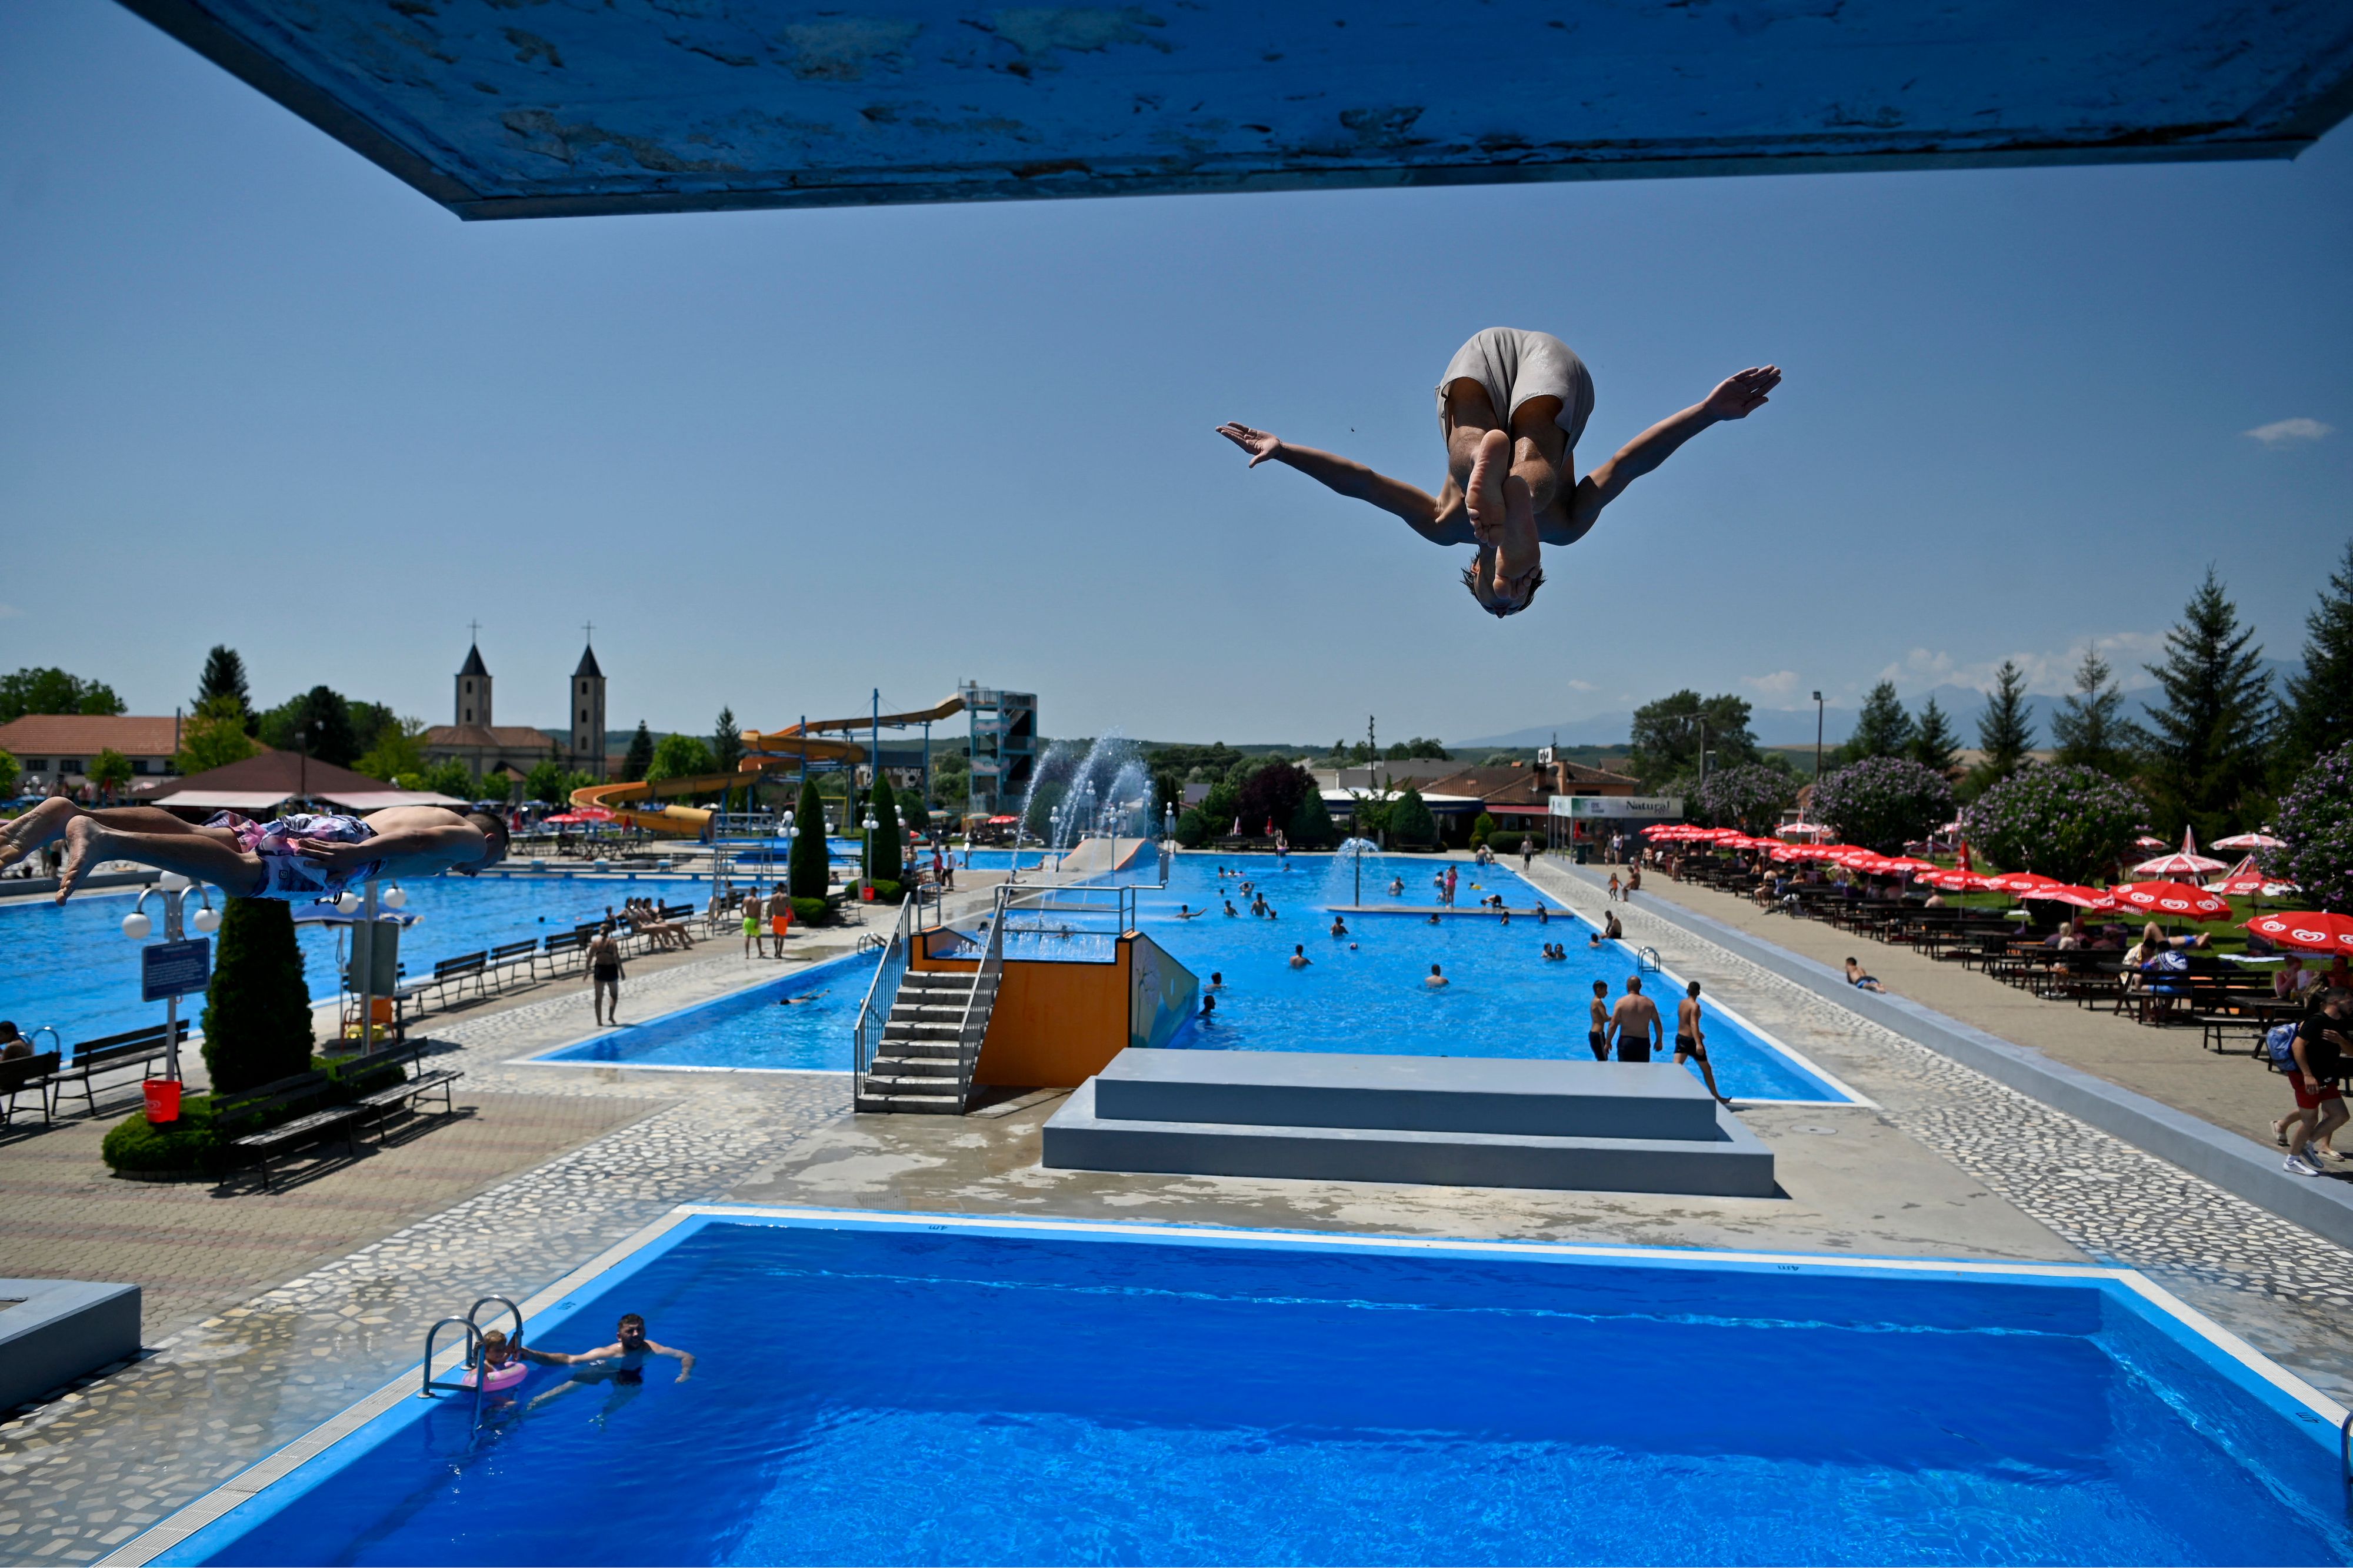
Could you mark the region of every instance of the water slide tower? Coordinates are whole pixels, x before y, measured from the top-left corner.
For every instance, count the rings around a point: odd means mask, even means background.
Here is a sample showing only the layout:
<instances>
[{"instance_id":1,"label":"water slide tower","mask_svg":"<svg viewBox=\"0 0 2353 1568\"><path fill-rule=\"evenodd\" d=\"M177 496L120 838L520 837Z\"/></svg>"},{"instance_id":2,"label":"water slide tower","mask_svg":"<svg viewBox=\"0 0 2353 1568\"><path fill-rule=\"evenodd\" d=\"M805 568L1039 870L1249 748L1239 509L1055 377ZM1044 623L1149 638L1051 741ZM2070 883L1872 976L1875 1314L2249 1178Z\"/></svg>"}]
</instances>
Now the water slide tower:
<instances>
[{"instance_id":1,"label":"water slide tower","mask_svg":"<svg viewBox=\"0 0 2353 1568\"><path fill-rule=\"evenodd\" d=\"M1037 732L1037 694L997 690L965 680L957 686L969 720L973 810L997 815L1014 808L1026 797L1035 774Z\"/></svg>"}]
</instances>

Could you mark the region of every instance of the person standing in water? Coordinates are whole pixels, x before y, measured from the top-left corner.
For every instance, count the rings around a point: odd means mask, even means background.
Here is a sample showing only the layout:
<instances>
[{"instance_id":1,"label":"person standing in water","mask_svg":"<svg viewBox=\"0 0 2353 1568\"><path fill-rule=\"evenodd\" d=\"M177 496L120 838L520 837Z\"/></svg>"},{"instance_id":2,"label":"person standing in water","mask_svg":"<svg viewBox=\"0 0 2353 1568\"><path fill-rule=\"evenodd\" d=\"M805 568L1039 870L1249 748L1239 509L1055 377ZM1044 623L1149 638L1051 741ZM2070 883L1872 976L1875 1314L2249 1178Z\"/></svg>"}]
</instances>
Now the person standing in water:
<instances>
[{"instance_id":1,"label":"person standing in water","mask_svg":"<svg viewBox=\"0 0 2353 1568\"><path fill-rule=\"evenodd\" d=\"M1332 453L1283 441L1268 432L1230 421L1216 431L1249 455L1250 468L1271 459L1293 468L1334 490L1398 516L1421 538L1440 546L1471 544L1476 553L1461 577L1479 605L1499 617L1524 611L1543 582L1542 547L1571 545L1590 531L1602 510L1700 431L1720 422L1741 419L1765 405L1782 377L1777 365L1754 366L1726 378L1699 402L1648 427L1581 480L1575 478L1575 450L1596 404L1592 379L1583 362L1557 336L1519 328L1490 328L1477 333L1453 355L1435 390L1448 475L1437 496Z\"/></svg>"}]
</instances>

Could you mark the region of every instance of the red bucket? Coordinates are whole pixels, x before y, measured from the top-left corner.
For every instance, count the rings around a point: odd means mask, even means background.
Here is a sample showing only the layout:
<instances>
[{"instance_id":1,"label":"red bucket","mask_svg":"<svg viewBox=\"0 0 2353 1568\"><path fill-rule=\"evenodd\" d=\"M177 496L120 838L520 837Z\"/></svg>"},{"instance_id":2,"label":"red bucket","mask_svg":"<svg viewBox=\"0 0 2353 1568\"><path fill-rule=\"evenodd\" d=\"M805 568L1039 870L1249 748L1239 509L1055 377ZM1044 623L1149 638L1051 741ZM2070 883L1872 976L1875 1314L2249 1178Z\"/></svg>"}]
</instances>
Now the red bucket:
<instances>
[{"instance_id":1,"label":"red bucket","mask_svg":"<svg viewBox=\"0 0 2353 1568\"><path fill-rule=\"evenodd\" d=\"M183 1085L181 1080L156 1078L143 1079L146 1118L150 1122L158 1124L176 1121L180 1117Z\"/></svg>"}]
</instances>

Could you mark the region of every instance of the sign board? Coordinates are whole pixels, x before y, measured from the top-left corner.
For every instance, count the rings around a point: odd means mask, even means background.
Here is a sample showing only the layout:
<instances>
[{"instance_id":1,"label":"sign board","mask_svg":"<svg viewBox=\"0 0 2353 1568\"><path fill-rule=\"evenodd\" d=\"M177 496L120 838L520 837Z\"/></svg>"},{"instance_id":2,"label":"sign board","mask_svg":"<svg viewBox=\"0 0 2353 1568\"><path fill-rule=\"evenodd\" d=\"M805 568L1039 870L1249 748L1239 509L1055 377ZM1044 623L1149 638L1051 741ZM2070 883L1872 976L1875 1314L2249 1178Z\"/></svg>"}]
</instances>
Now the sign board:
<instances>
[{"instance_id":1,"label":"sign board","mask_svg":"<svg viewBox=\"0 0 2353 1568\"><path fill-rule=\"evenodd\" d=\"M1683 813L1683 797L1652 796L1556 795L1548 796L1548 809L1551 816L1581 818L1622 818L1663 819L1680 818Z\"/></svg>"},{"instance_id":2,"label":"sign board","mask_svg":"<svg viewBox=\"0 0 2353 1568\"><path fill-rule=\"evenodd\" d=\"M151 1003L205 990L209 981L210 940L200 938L148 944L142 951L142 1000Z\"/></svg>"}]
</instances>

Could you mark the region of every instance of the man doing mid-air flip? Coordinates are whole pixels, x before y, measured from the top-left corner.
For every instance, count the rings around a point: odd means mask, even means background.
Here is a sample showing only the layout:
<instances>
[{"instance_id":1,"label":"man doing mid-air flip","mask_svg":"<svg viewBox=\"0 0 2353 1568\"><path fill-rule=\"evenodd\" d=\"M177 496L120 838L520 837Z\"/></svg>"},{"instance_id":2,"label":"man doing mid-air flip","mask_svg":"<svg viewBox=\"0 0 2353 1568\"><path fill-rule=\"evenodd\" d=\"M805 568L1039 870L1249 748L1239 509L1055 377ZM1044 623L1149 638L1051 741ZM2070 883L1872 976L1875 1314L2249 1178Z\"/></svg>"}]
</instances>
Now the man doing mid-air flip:
<instances>
[{"instance_id":1,"label":"man doing mid-air flip","mask_svg":"<svg viewBox=\"0 0 2353 1568\"><path fill-rule=\"evenodd\" d=\"M1330 452L1292 445L1266 432L1231 422L1218 430L1250 455L1250 468L1271 458L1288 464L1338 492L1392 511L1433 544L1475 544L1478 554L1462 577L1479 604L1499 617L1525 610L1543 580L1540 546L1572 544L1590 530L1602 509L1700 430L1721 421L1742 418L1764 405L1782 376L1777 365L1746 369L1722 382L1704 400L1649 427L1581 480L1575 479L1574 450L1594 407L1593 382L1583 362L1556 336L1519 329L1490 327L1459 349L1436 390L1450 471L1438 497Z\"/></svg>"}]
</instances>

